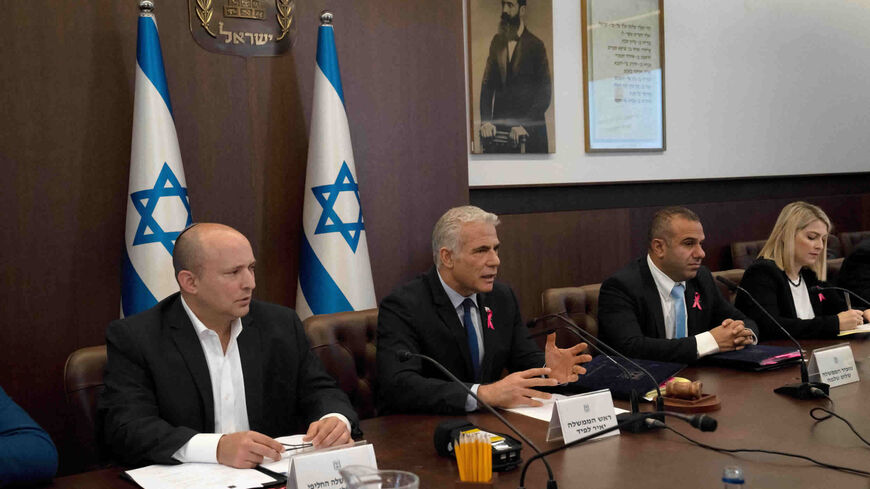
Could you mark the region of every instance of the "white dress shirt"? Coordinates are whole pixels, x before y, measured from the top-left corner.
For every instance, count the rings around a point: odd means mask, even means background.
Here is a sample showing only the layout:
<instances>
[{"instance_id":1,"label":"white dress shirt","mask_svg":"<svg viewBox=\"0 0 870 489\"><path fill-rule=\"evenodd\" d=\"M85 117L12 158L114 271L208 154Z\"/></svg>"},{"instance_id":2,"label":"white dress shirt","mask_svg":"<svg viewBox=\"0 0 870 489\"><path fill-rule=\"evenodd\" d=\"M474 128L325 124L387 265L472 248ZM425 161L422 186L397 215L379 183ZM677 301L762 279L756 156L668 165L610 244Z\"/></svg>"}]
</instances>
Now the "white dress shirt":
<instances>
[{"instance_id":1,"label":"white dress shirt","mask_svg":"<svg viewBox=\"0 0 870 489\"><path fill-rule=\"evenodd\" d=\"M798 319L812 319L815 317L805 280L801 280L798 286L795 286L789 279L789 289L793 298L795 308Z\"/></svg>"},{"instance_id":2,"label":"white dress shirt","mask_svg":"<svg viewBox=\"0 0 870 489\"><path fill-rule=\"evenodd\" d=\"M480 323L480 315L477 303L477 293L473 294L467 297L461 295L446 284L438 271L438 277L456 312L460 322L464 326L464 309L462 305L466 298L471 299L474 304L470 312L472 320L476 333L481 363L484 356L483 333ZM477 409L477 401L469 394L466 399L465 408L468 413ZM477 394L480 384L475 384L470 388L474 394Z\"/></svg>"},{"instance_id":3,"label":"white dress shirt","mask_svg":"<svg viewBox=\"0 0 870 489\"><path fill-rule=\"evenodd\" d=\"M249 430L243 374L237 339L242 330L241 318L237 318L231 323L230 338L224 353L218 334L205 326L193 312L181 296L182 305L197 334L205 356L211 381L214 406L214 433L200 433L195 435L173 454L173 458L181 462L217 463L217 447L222 435ZM339 413L329 413L319 419L333 416L342 420L350 431L350 424L346 417Z\"/></svg>"},{"instance_id":4,"label":"white dress shirt","mask_svg":"<svg viewBox=\"0 0 870 489\"><path fill-rule=\"evenodd\" d=\"M674 308L675 301L670 295L671 291L676 283L656 266L649 255L647 255L647 261L658 291L660 297L664 319L666 337L670 339L674 338L676 323ZM695 335L697 352L698 358L715 353L719 352L718 344L709 330ZM688 313L689 309L686 305L687 317L687 324L688 322ZM680 283L685 287L685 281ZM688 324L686 326L688 334ZM685 304L685 295L683 299Z\"/></svg>"}]
</instances>

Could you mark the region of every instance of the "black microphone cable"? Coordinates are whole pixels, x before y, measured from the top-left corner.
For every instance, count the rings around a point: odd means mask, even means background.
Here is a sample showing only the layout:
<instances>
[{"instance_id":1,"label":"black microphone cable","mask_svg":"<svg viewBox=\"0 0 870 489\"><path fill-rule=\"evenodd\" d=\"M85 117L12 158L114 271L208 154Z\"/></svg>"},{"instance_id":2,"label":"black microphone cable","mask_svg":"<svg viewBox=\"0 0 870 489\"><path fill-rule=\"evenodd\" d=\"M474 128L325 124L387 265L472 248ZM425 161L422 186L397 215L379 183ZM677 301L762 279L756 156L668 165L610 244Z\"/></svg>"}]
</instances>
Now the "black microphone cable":
<instances>
[{"instance_id":1,"label":"black microphone cable","mask_svg":"<svg viewBox=\"0 0 870 489\"><path fill-rule=\"evenodd\" d=\"M844 422L859 439L866 445L870 446L870 441L864 438L847 419L839 415L834 412L834 400L827 395L823 396L828 400L830 404L828 408L822 407L817 407L813 408L809 411L809 415L818 423L829 419L832 417L836 418ZM822 415L818 414L819 411L827 414Z\"/></svg>"},{"instance_id":2,"label":"black microphone cable","mask_svg":"<svg viewBox=\"0 0 870 489\"><path fill-rule=\"evenodd\" d=\"M669 430L695 445L703 448L722 453L727 453L731 454L738 453L761 453L801 459L805 460L824 468L843 472L870 478L870 472L858 469L822 462L807 456L803 455L771 450L761 449L743 448L729 449L706 444L695 440L680 432L668 425L661 423L660 427Z\"/></svg>"},{"instance_id":3,"label":"black microphone cable","mask_svg":"<svg viewBox=\"0 0 870 489\"><path fill-rule=\"evenodd\" d=\"M531 457L524 465L520 476L519 489L524 489L525 478L527 470L533 461L540 458L546 463L545 456L564 450L582 443L589 440L622 428L629 427L638 423L645 423L657 427L661 427L668 426L663 422L656 418L662 416L669 416L678 418L683 420L702 431L715 431L717 427L717 421L713 418L704 414L691 416L667 411L650 411L646 412L636 413L612 426L600 431L590 434L566 444L537 454Z\"/></svg>"}]
</instances>

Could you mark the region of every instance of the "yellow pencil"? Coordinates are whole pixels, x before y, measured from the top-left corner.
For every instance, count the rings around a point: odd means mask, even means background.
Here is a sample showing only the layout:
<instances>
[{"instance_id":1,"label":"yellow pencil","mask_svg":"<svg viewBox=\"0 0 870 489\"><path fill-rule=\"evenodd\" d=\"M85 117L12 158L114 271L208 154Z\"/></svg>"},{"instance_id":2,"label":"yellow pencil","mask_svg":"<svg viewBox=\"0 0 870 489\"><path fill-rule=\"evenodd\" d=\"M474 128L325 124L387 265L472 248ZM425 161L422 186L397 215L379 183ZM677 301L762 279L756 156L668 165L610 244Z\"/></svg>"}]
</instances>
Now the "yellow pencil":
<instances>
[{"instance_id":1,"label":"yellow pencil","mask_svg":"<svg viewBox=\"0 0 870 489\"><path fill-rule=\"evenodd\" d=\"M489 441L489 437L484 435L485 443L484 470L482 481L480 482L490 482L492 475L492 467L491 442Z\"/></svg>"},{"instance_id":2,"label":"yellow pencil","mask_svg":"<svg viewBox=\"0 0 870 489\"><path fill-rule=\"evenodd\" d=\"M466 480L464 470L463 458L462 451L462 447L458 438L454 442L454 454L456 459L460 477L460 480L464 481Z\"/></svg>"}]
</instances>

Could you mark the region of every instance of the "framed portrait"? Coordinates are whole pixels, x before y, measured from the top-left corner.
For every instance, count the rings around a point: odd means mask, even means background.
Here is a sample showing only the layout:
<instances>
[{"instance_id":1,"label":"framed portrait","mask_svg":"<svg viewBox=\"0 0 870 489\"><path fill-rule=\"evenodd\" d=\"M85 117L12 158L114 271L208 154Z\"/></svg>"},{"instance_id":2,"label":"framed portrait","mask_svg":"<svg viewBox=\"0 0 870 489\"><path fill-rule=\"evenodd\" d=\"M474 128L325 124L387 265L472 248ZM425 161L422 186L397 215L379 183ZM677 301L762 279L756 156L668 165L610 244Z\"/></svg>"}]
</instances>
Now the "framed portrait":
<instances>
[{"instance_id":1,"label":"framed portrait","mask_svg":"<svg viewBox=\"0 0 870 489\"><path fill-rule=\"evenodd\" d=\"M581 22L583 65L583 83L585 122L585 147L587 152L628 151L664 151L666 147L665 127L664 54L663 0L581 0Z\"/></svg>"},{"instance_id":2,"label":"framed portrait","mask_svg":"<svg viewBox=\"0 0 870 489\"><path fill-rule=\"evenodd\" d=\"M468 0L468 43L471 149L471 153L553 153L555 148L553 89L553 0Z\"/></svg>"}]
</instances>

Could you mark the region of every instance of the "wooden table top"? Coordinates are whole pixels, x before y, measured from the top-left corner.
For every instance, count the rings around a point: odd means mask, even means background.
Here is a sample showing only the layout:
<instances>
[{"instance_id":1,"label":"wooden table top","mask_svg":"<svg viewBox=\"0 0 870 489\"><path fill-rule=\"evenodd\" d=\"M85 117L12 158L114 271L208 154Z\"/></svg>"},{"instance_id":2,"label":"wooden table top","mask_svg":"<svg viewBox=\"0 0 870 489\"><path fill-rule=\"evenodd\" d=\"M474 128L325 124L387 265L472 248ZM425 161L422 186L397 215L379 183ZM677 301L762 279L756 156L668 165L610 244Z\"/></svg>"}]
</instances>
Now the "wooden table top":
<instances>
[{"instance_id":1,"label":"wooden table top","mask_svg":"<svg viewBox=\"0 0 870 489\"><path fill-rule=\"evenodd\" d=\"M748 488L820 488L829 485L838 489L870 487L870 479L817 467L805 461L764 454L724 454L700 448L666 430L636 434L627 433L574 447L547 457L561 487L624 488L719 487L723 466L736 464L742 466ZM829 405L826 400L797 400L773 393L773 389L787 383L800 381L798 366L768 372L754 373L711 367L688 367L679 376L704 382L704 391L717 394L721 401L721 410L709 413L719 421L717 432L703 433L676 419L667 419L668 425L698 441L723 448L759 448L807 455L821 461L870 471L870 450L840 420L832 419L818 423L807 414L812 407ZM455 461L437 456L433 441L434 428L448 417L423 415L396 415L363 420L362 425L366 440L373 443L380 468L408 470L420 475L422 488L450 488L458 477ZM847 418L865 438L870 438L870 418L866 404L870 399L870 337L852 337L850 342L862 382L833 388L830 394L835 403L835 412ZM120 469L113 468L55 479L50 488L109 488L129 489L132 485L119 477ZM545 443L547 423L512 413L505 413L506 417L543 450L558 447L561 443ZM465 416L474 424L488 430L509 433L508 429L489 413L476 413ZM534 462L527 475L526 488L546 487L546 473L541 462ZM495 486L501 488L518 487L520 469L499 474ZM806 351L836 344L842 341L805 341ZM534 452L525 445L522 456L527 460ZM619 407L627 407L626 403L617 400Z\"/></svg>"}]
</instances>

